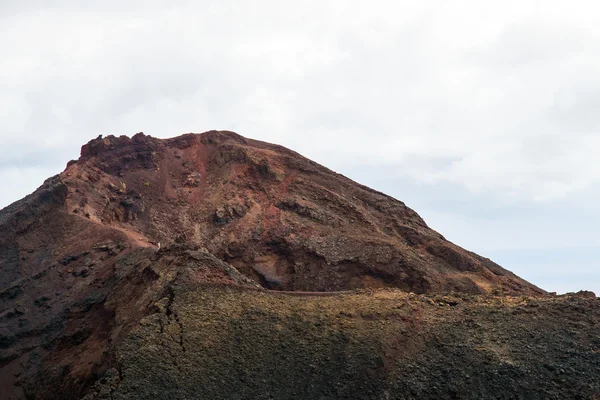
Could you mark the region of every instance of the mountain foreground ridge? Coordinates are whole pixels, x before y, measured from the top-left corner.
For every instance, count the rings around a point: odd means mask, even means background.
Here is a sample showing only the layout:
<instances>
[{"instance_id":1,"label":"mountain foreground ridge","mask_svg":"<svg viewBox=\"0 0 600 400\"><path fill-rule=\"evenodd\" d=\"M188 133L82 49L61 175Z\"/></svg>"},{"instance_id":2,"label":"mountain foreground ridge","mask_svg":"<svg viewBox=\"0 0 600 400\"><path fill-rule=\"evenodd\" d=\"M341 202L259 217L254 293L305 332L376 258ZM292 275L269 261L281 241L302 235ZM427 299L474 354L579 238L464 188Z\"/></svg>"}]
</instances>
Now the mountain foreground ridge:
<instances>
[{"instance_id":1,"label":"mountain foreground ridge","mask_svg":"<svg viewBox=\"0 0 600 400\"><path fill-rule=\"evenodd\" d=\"M427 226L420 216L400 201L359 184L281 146L249 139L229 131L210 131L161 140L147 135L97 137L82 147L80 159L69 162L64 172L45 181L34 193L0 211L0 387L7 388L7 398L65 399L206 398L569 398L573 393L588 399L599 394L600 336L597 332L599 316L597 297L588 292L555 297L489 260L453 244Z\"/></svg>"}]
</instances>

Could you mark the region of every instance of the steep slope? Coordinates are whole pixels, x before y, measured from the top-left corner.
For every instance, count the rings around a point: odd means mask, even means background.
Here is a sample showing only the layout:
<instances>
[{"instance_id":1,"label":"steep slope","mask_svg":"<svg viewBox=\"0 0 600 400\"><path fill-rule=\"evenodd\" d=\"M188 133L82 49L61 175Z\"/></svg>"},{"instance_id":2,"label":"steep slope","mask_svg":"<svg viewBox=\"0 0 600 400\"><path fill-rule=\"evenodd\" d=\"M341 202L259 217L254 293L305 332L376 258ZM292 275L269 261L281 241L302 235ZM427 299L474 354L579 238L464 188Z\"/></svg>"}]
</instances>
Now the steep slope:
<instances>
[{"instance_id":1,"label":"steep slope","mask_svg":"<svg viewBox=\"0 0 600 400\"><path fill-rule=\"evenodd\" d=\"M97 138L83 147L80 160L71 164L59 178L69 190L65 204L67 212L87 216L92 221L151 243L172 243L175 237L183 236L189 242L206 247L211 253L235 266L243 273L271 289L310 291L327 291L369 287L396 287L419 293L455 290L476 293L487 293L495 290L508 293L534 294L542 291L488 260L454 245L429 228L419 216L401 202L356 183L282 147L244 138L234 133L213 131L198 135L184 135L173 139L161 140L138 134L131 139L124 137Z\"/></svg>"},{"instance_id":2,"label":"steep slope","mask_svg":"<svg viewBox=\"0 0 600 400\"><path fill-rule=\"evenodd\" d=\"M231 132L214 131L162 140L143 135L97 138L82 147L80 160L69 162L64 172L47 180L36 192L0 211L0 386L7 389L6 398L58 398L78 399L100 375L119 364L115 357L119 344L141 319L165 307L170 318L177 316L159 301L173 297L174 288L185 285L223 284L259 292L265 289L304 292L326 292L390 287L416 293L442 293L452 291L476 294L541 295L545 292L486 259L458 247L430 229L418 215L399 201L360 185L285 148L245 138Z\"/></svg>"}]
</instances>

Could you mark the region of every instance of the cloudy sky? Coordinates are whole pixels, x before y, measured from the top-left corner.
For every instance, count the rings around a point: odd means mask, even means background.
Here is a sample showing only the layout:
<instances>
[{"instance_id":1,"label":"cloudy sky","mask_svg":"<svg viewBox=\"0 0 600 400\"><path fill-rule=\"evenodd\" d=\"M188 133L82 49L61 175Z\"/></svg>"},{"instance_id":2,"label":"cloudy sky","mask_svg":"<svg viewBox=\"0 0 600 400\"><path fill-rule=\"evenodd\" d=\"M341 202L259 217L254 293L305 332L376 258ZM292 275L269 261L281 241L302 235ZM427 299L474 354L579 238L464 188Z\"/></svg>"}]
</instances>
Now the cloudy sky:
<instances>
[{"instance_id":1,"label":"cloudy sky","mask_svg":"<svg viewBox=\"0 0 600 400\"><path fill-rule=\"evenodd\" d=\"M171 137L187 132L228 129L253 138L282 144L358 181L395 196L420 213L430 225L452 241L488 257L550 291L564 292L587 288L600 293L600 73L600 9L594 1L321 1L173 1L145 0L86 2L74 0L0 0L0 208L33 191L44 179L63 170L67 161L78 157L80 146L100 134L132 134L141 131L156 137Z\"/></svg>"}]
</instances>

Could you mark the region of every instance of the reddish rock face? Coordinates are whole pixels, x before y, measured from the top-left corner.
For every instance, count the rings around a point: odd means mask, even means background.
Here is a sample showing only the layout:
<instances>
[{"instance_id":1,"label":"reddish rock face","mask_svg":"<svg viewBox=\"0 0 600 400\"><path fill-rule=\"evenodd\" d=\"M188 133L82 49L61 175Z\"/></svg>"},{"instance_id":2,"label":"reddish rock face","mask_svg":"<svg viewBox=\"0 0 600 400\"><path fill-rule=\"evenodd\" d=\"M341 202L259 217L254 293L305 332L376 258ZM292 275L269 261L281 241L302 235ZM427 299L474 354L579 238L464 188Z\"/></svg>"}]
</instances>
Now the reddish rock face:
<instances>
[{"instance_id":1,"label":"reddish rock face","mask_svg":"<svg viewBox=\"0 0 600 400\"><path fill-rule=\"evenodd\" d=\"M416 213L399 201L360 185L283 147L248 139L231 132L210 131L199 135L189 134L172 139L160 140L139 133L132 138L111 136L93 140L83 147L80 160L66 169L58 178L68 190L64 211L107 229L119 231L141 246L166 245L181 237L187 242L204 247L211 253L238 268L241 272L269 289L311 291L329 291L390 286L418 293L452 291L483 293L494 291L524 294L543 293L538 289L490 261L456 246L428 227Z\"/></svg>"},{"instance_id":2,"label":"reddish rock face","mask_svg":"<svg viewBox=\"0 0 600 400\"><path fill-rule=\"evenodd\" d=\"M486 259L448 242L402 202L358 184L283 147L245 138L232 132L212 131L161 140L140 133L131 137L98 137L82 147L80 160L69 163L64 172L48 180L36 192L0 211L0 387L11 387L11 395L20 398L26 391L57 379L77 399L94 375L111 366L111 348L128 328L149 312L158 300L168 295L169 285L175 281L187 284L210 282L287 291L315 292L390 287L417 293L455 292L536 295L545 292Z\"/></svg>"}]
</instances>

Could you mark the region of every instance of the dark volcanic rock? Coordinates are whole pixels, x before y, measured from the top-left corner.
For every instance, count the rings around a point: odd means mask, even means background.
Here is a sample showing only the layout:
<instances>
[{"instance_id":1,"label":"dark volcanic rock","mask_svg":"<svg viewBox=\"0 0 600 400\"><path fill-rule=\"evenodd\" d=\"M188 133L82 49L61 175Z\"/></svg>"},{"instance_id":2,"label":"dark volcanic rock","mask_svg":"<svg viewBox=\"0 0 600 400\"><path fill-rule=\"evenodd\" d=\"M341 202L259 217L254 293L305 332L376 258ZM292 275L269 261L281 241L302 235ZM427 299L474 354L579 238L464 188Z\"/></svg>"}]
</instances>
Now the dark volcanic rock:
<instances>
[{"instance_id":1,"label":"dark volcanic rock","mask_svg":"<svg viewBox=\"0 0 600 400\"><path fill-rule=\"evenodd\" d=\"M592 399L600 393L600 342L596 327L600 318L599 299L567 297L536 299L459 295L426 297L388 290L371 293L353 293L319 296L302 296L208 286L175 287L173 298L163 299L167 306L144 319L116 351L121 370L119 385L110 384L112 399L441 399ZM92 392L86 400L102 399Z\"/></svg>"}]
</instances>

